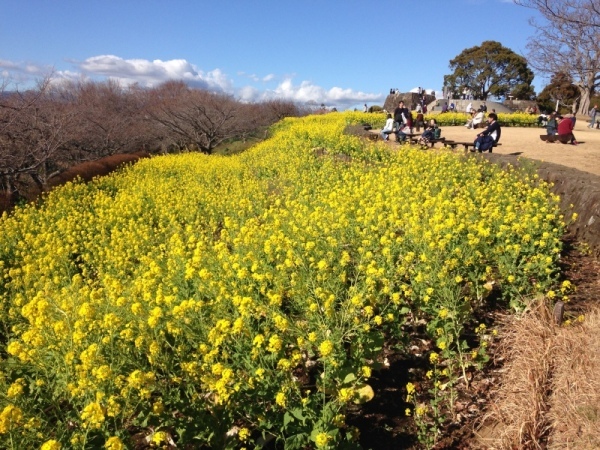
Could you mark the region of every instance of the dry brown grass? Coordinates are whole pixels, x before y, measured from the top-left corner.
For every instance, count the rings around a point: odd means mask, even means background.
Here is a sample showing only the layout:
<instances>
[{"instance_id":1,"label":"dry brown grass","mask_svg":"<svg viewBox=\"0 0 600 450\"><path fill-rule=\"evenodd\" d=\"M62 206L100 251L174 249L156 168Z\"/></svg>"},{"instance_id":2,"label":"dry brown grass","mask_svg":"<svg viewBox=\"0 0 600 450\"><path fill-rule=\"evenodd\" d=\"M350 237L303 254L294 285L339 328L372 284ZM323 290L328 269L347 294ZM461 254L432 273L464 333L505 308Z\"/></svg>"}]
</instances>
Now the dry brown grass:
<instances>
[{"instance_id":1,"label":"dry brown grass","mask_svg":"<svg viewBox=\"0 0 600 450\"><path fill-rule=\"evenodd\" d=\"M552 430L548 442L550 449L600 449L600 307L587 314L583 324L572 327L561 328L553 340L554 371L552 375L552 393L549 400L550 407L547 418Z\"/></svg>"},{"instance_id":2,"label":"dry brown grass","mask_svg":"<svg viewBox=\"0 0 600 450\"><path fill-rule=\"evenodd\" d=\"M503 326L502 341L498 354L505 359L504 372L493 404L489 405L488 413L478 431L478 448L499 449L600 449L600 308L590 312L582 323L558 326L554 324L551 313L541 300L537 300L527 313L519 317L507 317Z\"/></svg>"}]
</instances>

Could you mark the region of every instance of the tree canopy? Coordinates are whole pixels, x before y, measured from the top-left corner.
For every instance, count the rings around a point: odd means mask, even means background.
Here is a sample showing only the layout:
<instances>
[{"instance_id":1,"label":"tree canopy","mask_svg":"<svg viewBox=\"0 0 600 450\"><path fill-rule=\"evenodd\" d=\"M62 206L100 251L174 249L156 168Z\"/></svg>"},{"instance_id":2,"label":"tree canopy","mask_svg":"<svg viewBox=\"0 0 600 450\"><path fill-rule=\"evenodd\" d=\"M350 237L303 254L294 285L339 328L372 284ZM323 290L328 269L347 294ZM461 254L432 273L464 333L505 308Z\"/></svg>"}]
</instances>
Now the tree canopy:
<instances>
[{"instance_id":1,"label":"tree canopy","mask_svg":"<svg viewBox=\"0 0 600 450\"><path fill-rule=\"evenodd\" d=\"M568 108L569 112L574 112L573 109L579 100L580 96L579 89L573 84L571 76L565 73L558 73L553 76L550 83L546 86L544 88L537 98L537 103L543 111L550 111L559 110L561 106L565 108Z\"/></svg>"},{"instance_id":2,"label":"tree canopy","mask_svg":"<svg viewBox=\"0 0 600 450\"><path fill-rule=\"evenodd\" d=\"M453 73L444 77L444 87L457 95L467 90L472 92L475 98L484 99L491 95L496 96L512 95L521 99L529 99L535 94L532 85L534 74L528 67L526 59L495 41L485 41L479 46L475 46L464 50L450 62L449 66Z\"/></svg>"}]
</instances>

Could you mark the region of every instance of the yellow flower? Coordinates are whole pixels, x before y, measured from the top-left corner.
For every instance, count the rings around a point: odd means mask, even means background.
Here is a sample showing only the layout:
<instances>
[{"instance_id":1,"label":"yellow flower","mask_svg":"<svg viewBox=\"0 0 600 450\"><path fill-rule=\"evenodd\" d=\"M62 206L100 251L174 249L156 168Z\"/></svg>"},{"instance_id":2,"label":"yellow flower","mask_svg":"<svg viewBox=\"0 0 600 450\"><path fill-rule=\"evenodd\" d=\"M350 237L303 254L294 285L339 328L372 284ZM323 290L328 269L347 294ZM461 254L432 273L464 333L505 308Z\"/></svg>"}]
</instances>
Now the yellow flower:
<instances>
[{"instance_id":1,"label":"yellow flower","mask_svg":"<svg viewBox=\"0 0 600 450\"><path fill-rule=\"evenodd\" d=\"M95 402L89 404L85 407L81 413L81 418L84 423L84 427L94 429L100 428L104 422L105 418L103 410L100 404Z\"/></svg>"},{"instance_id":2,"label":"yellow flower","mask_svg":"<svg viewBox=\"0 0 600 450\"><path fill-rule=\"evenodd\" d=\"M124 444L123 443L120 438L116 436L111 436L105 443L105 448L108 450L124 450L125 448Z\"/></svg>"},{"instance_id":3,"label":"yellow flower","mask_svg":"<svg viewBox=\"0 0 600 450\"><path fill-rule=\"evenodd\" d=\"M52 439L43 443L41 447L41 450L59 450L62 448L62 444L59 442L53 439Z\"/></svg>"},{"instance_id":4,"label":"yellow flower","mask_svg":"<svg viewBox=\"0 0 600 450\"><path fill-rule=\"evenodd\" d=\"M362 366L361 369L361 373L363 377L367 378L371 377L372 369L368 366Z\"/></svg>"},{"instance_id":5,"label":"yellow flower","mask_svg":"<svg viewBox=\"0 0 600 450\"><path fill-rule=\"evenodd\" d=\"M20 408L16 406L8 404L3 410L0 414L0 435L6 433L19 425L23 419L23 414Z\"/></svg>"},{"instance_id":6,"label":"yellow flower","mask_svg":"<svg viewBox=\"0 0 600 450\"><path fill-rule=\"evenodd\" d=\"M163 400L156 401L158 402L153 403L152 408L154 414L161 414L164 410L164 405L162 401Z\"/></svg>"},{"instance_id":7,"label":"yellow flower","mask_svg":"<svg viewBox=\"0 0 600 450\"><path fill-rule=\"evenodd\" d=\"M284 393L280 391L280 392L277 393L275 399L276 404L283 408L285 408L287 403L286 397L285 393Z\"/></svg>"},{"instance_id":8,"label":"yellow flower","mask_svg":"<svg viewBox=\"0 0 600 450\"><path fill-rule=\"evenodd\" d=\"M333 350L334 350L334 346L332 342L328 340L324 340L319 346L319 351L321 355L321 357L326 357L332 354Z\"/></svg>"},{"instance_id":9,"label":"yellow flower","mask_svg":"<svg viewBox=\"0 0 600 450\"><path fill-rule=\"evenodd\" d=\"M249 429L245 427L244 427L239 430L238 435L239 440L244 441L244 442L247 441L251 434Z\"/></svg>"},{"instance_id":10,"label":"yellow flower","mask_svg":"<svg viewBox=\"0 0 600 450\"><path fill-rule=\"evenodd\" d=\"M12 398L18 397L19 396L23 393L24 389L25 382L23 378L19 378L13 383L12 383L8 389L7 393L7 397Z\"/></svg>"},{"instance_id":11,"label":"yellow flower","mask_svg":"<svg viewBox=\"0 0 600 450\"><path fill-rule=\"evenodd\" d=\"M427 407L423 405L419 405L415 410L415 413L417 417L420 417L424 415L427 411Z\"/></svg>"},{"instance_id":12,"label":"yellow flower","mask_svg":"<svg viewBox=\"0 0 600 450\"><path fill-rule=\"evenodd\" d=\"M269 342L267 347L267 351L274 353L279 351L280 350L281 350L283 344L281 339L278 335L274 334L269 338Z\"/></svg>"},{"instance_id":13,"label":"yellow flower","mask_svg":"<svg viewBox=\"0 0 600 450\"><path fill-rule=\"evenodd\" d=\"M157 431L159 432L155 432L152 436L152 442L157 445L159 445L164 442L167 442L168 434L164 431Z\"/></svg>"},{"instance_id":14,"label":"yellow flower","mask_svg":"<svg viewBox=\"0 0 600 450\"><path fill-rule=\"evenodd\" d=\"M327 433L321 432L316 435L315 439L315 443L317 447L318 448L322 448L327 446L330 439L329 435Z\"/></svg>"},{"instance_id":15,"label":"yellow flower","mask_svg":"<svg viewBox=\"0 0 600 450\"><path fill-rule=\"evenodd\" d=\"M338 395L338 399L343 403L347 403L353 400L355 395L355 391L351 388L341 388L339 391Z\"/></svg>"}]
</instances>

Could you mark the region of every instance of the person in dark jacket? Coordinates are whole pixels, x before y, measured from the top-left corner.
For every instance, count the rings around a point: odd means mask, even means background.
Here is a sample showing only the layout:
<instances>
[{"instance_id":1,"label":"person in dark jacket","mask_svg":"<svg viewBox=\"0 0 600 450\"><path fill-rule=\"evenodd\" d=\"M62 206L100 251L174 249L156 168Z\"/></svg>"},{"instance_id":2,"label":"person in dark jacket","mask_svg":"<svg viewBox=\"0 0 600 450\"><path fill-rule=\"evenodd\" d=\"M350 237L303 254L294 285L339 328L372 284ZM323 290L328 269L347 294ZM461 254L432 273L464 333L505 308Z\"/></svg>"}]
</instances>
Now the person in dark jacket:
<instances>
[{"instance_id":1,"label":"person in dark jacket","mask_svg":"<svg viewBox=\"0 0 600 450\"><path fill-rule=\"evenodd\" d=\"M548 118L546 125L547 135L551 136L556 135L558 125L556 112L552 112ZM548 141L546 142L550 142L552 141Z\"/></svg>"},{"instance_id":2,"label":"person in dark jacket","mask_svg":"<svg viewBox=\"0 0 600 450\"><path fill-rule=\"evenodd\" d=\"M486 150L489 150L490 154L492 151L492 147L497 144L500 138L501 134L501 128L497 120L497 115L494 113L490 113L487 118L488 126L482 132L478 134L474 142L475 144L475 150L481 153Z\"/></svg>"},{"instance_id":3,"label":"person in dark jacket","mask_svg":"<svg viewBox=\"0 0 600 450\"><path fill-rule=\"evenodd\" d=\"M402 129L407 126L412 128L412 117L408 108L406 108L403 101L400 101L398 107L394 111L394 123L396 130L397 141L400 142L404 141L406 139L406 135Z\"/></svg>"}]
</instances>

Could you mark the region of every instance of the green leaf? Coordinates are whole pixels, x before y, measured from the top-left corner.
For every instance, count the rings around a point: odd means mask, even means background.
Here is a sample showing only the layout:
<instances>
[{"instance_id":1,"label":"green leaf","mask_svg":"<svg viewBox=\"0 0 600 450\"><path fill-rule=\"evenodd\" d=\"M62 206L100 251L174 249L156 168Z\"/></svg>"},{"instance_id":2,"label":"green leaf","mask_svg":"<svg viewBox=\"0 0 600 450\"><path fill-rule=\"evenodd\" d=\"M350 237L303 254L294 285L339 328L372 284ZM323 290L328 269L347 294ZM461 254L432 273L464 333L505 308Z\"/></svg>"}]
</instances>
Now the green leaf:
<instances>
[{"instance_id":1,"label":"green leaf","mask_svg":"<svg viewBox=\"0 0 600 450\"><path fill-rule=\"evenodd\" d=\"M305 416L303 414L303 410L299 408L297 408L290 411L290 413L297 419L301 421L303 421L305 420Z\"/></svg>"},{"instance_id":2,"label":"green leaf","mask_svg":"<svg viewBox=\"0 0 600 450\"><path fill-rule=\"evenodd\" d=\"M287 427L289 423L294 421L293 415L289 413L291 412L286 411L285 415L284 413L283 424L284 428L286 428Z\"/></svg>"},{"instance_id":3,"label":"green leaf","mask_svg":"<svg viewBox=\"0 0 600 450\"><path fill-rule=\"evenodd\" d=\"M348 384L356 380L357 378L355 374L353 373L348 373L345 377L343 381L344 384Z\"/></svg>"}]
</instances>

